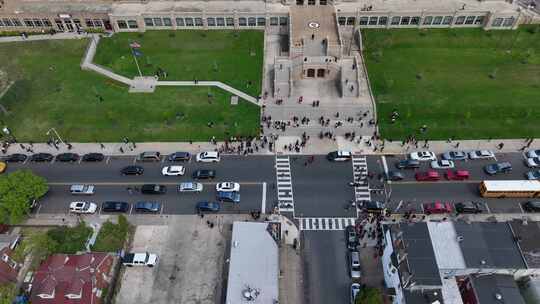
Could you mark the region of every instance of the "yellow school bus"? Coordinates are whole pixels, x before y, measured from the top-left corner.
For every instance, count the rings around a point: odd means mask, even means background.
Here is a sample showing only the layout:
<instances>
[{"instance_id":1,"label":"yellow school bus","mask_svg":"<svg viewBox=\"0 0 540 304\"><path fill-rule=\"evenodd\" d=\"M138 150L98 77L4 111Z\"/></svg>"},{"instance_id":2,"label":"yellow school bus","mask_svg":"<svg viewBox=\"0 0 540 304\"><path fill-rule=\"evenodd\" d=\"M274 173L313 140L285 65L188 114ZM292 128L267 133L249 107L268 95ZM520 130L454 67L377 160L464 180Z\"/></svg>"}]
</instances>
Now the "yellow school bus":
<instances>
[{"instance_id":1,"label":"yellow school bus","mask_svg":"<svg viewBox=\"0 0 540 304\"><path fill-rule=\"evenodd\" d=\"M532 180L487 180L481 182L479 186L479 192L482 197L493 198L536 198L540 197L540 181Z\"/></svg>"}]
</instances>

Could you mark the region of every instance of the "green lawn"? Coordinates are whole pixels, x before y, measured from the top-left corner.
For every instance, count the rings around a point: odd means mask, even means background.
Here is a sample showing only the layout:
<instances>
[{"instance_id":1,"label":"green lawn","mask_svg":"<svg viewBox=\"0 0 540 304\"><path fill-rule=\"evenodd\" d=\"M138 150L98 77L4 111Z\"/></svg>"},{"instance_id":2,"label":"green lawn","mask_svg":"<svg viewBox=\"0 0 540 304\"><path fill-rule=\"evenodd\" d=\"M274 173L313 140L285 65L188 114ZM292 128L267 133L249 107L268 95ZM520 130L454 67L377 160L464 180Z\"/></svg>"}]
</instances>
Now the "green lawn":
<instances>
[{"instance_id":1,"label":"green lawn","mask_svg":"<svg viewBox=\"0 0 540 304\"><path fill-rule=\"evenodd\" d=\"M427 125L427 133L418 134L417 138L446 139L450 137L462 139L540 137L540 124L536 124L540 117L540 29L522 27L516 31L485 31L481 29L441 29L423 30L411 29L389 30L363 30L364 53L373 93L376 99L381 133L384 138L401 139L408 135L418 133L421 126ZM395 108L401 116L392 125L390 115Z\"/></svg>"},{"instance_id":2,"label":"green lawn","mask_svg":"<svg viewBox=\"0 0 540 304\"><path fill-rule=\"evenodd\" d=\"M72 142L117 142L126 136L135 141L167 141L208 140L212 135L220 139L233 135L258 135L259 119L259 107L242 100L237 106L230 106L230 94L216 88L169 87L157 89L153 94L130 94L127 87L92 72L82 71L79 66L87 44L87 40L66 40L64 41L52 41L5 43L0 43L0 92L4 83L16 81L0 102L10 112L6 115L0 111L0 123L8 124L19 141L45 141L49 138L45 134L51 127L55 127L61 136ZM206 127L209 121L215 122L213 128ZM208 94L213 96L209 101Z\"/></svg>"},{"instance_id":3,"label":"green lawn","mask_svg":"<svg viewBox=\"0 0 540 304\"><path fill-rule=\"evenodd\" d=\"M160 79L167 80L217 80L228 84L253 96L260 96L263 60L264 32L252 30L232 31L228 30L216 31L184 30L186 31L148 31L144 33L118 33L109 38L101 39L94 62L108 67L120 74L130 77L139 76L129 45L133 40L141 45L140 50L142 54L138 59L143 75L147 76L155 75L159 67L167 72L167 77Z\"/></svg>"},{"instance_id":4,"label":"green lawn","mask_svg":"<svg viewBox=\"0 0 540 304\"><path fill-rule=\"evenodd\" d=\"M118 222L119 223L115 224L108 220L102 226L97 236L95 244L92 247L92 251L101 252L116 252L122 249L130 233L134 228L130 225L125 216L121 215L118 218Z\"/></svg>"}]
</instances>

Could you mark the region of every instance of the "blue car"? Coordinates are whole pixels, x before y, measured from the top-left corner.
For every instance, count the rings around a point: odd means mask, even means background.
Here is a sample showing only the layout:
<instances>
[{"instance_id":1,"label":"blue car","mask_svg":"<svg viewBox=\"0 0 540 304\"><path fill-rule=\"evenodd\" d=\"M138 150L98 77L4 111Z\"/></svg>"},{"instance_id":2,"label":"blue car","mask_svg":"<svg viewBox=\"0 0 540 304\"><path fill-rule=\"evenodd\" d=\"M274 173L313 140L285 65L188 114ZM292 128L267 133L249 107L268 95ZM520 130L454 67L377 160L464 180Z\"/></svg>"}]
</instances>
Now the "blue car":
<instances>
[{"instance_id":1,"label":"blue car","mask_svg":"<svg viewBox=\"0 0 540 304\"><path fill-rule=\"evenodd\" d=\"M240 194L237 192L228 192L218 191L216 196L218 201L223 202L240 203Z\"/></svg>"},{"instance_id":2,"label":"blue car","mask_svg":"<svg viewBox=\"0 0 540 304\"><path fill-rule=\"evenodd\" d=\"M220 209L220 205L218 202L214 202L202 201L197 203L196 208L198 213L205 212L218 212Z\"/></svg>"},{"instance_id":3,"label":"blue car","mask_svg":"<svg viewBox=\"0 0 540 304\"><path fill-rule=\"evenodd\" d=\"M161 204L158 202L154 202L140 201L142 202L137 202L135 206L135 211L140 212L148 212L155 213L160 211L161 209Z\"/></svg>"}]
</instances>

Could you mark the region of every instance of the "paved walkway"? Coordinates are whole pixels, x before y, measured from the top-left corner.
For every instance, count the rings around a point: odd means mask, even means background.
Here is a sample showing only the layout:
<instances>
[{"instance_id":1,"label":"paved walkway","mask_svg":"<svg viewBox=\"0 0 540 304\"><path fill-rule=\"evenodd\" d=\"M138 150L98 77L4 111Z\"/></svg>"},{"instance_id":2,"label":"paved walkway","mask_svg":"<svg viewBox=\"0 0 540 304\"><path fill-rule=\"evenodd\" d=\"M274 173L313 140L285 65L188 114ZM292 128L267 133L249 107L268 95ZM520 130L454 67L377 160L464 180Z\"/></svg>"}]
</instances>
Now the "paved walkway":
<instances>
[{"instance_id":1,"label":"paved walkway","mask_svg":"<svg viewBox=\"0 0 540 304\"><path fill-rule=\"evenodd\" d=\"M247 101L255 104L260 105L257 99L247 94L228 85L218 81L196 81L198 82L192 81L159 81L155 84L158 86L214 86L229 92Z\"/></svg>"},{"instance_id":2,"label":"paved walkway","mask_svg":"<svg viewBox=\"0 0 540 304\"><path fill-rule=\"evenodd\" d=\"M21 36L16 36L0 37L0 43L5 42L17 42L32 41L51 40L55 40L78 39L84 39L97 34L82 33L80 34L67 32L65 33L57 33L53 35L48 34L36 35L29 35L26 39Z\"/></svg>"}]
</instances>

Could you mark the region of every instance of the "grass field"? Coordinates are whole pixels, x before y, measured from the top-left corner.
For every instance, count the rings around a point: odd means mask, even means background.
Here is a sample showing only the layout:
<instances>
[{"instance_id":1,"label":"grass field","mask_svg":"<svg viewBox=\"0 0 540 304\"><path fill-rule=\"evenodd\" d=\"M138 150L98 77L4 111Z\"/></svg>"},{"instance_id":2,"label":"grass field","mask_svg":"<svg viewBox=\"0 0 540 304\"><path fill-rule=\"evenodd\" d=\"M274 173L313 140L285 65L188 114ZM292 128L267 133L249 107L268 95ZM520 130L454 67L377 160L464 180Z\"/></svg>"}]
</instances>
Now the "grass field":
<instances>
[{"instance_id":1,"label":"grass field","mask_svg":"<svg viewBox=\"0 0 540 304\"><path fill-rule=\"evenodd\" d=\"M364 53L373 93L376 99L381 133L384 138L401 139L410 134L417 134L417 138L446 139L450 137L462 139L540 137L540 124L536 124L540 117L540 29L523 27L515 31L485 31L481 29L436 29L426 30L410 29L388 30L363 30ZM391 113L395 109L400 115L395 123L391 123ZM425 123L428 131L419 135L419 129Z\"/></svg>"},{"instance_id":2,"label":"grass field","mask_svg":"<svg viewBox=\"0 0 540 304\"><path fill-rule=\"evenodd\" d=\"M258 135L259 119L259 107L242 100L237 106L230 106L230 94L218 89L184 87L178 88L161 88L150 94L129 94L127 87L90 72L82 71L79 66L87 44L87 40L66 40L64 41L52 41L5 43L0 43L0 84L14 83L0 101L8 111L7 115L0 111L0 122L8 125L19 141L45 141L49 138L44 134L52 127L56 128L61 136L72 142L117 142L126 136L135 141L168 141L207 140L213 136L223 138L233 135ZM206 127L209 120L215 124L213 128ZM209 102L208 94L213 95Z\"/></svg>"},{"instance_id":3,"label":"grass field","mask_svg":"<svg viewBox=\"0 0 540 304\"><path fill-rule=\"evenodd\" d=\"M217 80L228 84L253 96L261 95L261 79L262 75L264 35L262 31L248 30L244 31L212 31L187 30L183 31L148 31L144 33L118 33L111 37L102 39L97 50L94 62L108 67L120 74L131 77L139 75L129 45L133 40L141 45L140 51L142 55L138 59L142 74L146 76L155 75L159 68L167 71L167 77L163 80Z\"/></svg>"}]
</instances>

